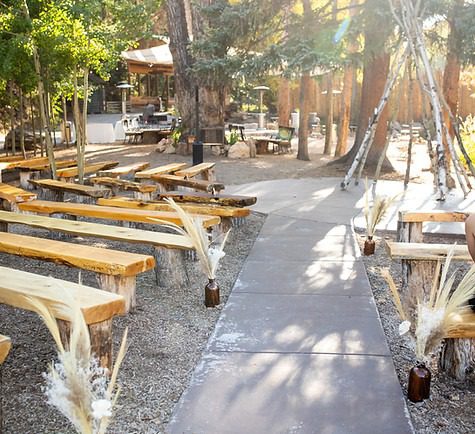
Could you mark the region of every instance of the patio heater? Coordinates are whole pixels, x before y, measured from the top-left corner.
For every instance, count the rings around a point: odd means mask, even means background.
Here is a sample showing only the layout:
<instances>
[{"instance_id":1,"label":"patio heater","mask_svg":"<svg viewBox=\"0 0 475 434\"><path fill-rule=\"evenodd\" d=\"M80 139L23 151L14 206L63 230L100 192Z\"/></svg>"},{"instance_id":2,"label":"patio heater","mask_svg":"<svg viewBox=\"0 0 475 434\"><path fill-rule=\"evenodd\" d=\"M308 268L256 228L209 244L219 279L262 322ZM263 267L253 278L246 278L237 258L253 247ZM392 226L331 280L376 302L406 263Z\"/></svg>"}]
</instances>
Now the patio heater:
<instances>
[{"instance_id":1,"label":"patio heater","mask_svg":"<svg viewBox=\"0 0 475 434\"><path fill-rule=\"evenodd\" d=\"M270 90L270 88L266 86L260 85L262 86L257 86L252 89L259 91L259 103L258 124L258 129L265 129L265 112L264 114L262 110L263 100L263 96L265 91Z\"/></svg>"},{"instance_id":2,"label":"patio heater","mask_svg":"<svg viewBox=\"0 0 475 434\"><path fill-rule=\"evenodd\" d=\"M121 90L121 101L122 115L126 115L126 109L127 89L133 88L134 86L126 82L119 82L116 86L117 88Z\"/></svg>"}]
</instances>

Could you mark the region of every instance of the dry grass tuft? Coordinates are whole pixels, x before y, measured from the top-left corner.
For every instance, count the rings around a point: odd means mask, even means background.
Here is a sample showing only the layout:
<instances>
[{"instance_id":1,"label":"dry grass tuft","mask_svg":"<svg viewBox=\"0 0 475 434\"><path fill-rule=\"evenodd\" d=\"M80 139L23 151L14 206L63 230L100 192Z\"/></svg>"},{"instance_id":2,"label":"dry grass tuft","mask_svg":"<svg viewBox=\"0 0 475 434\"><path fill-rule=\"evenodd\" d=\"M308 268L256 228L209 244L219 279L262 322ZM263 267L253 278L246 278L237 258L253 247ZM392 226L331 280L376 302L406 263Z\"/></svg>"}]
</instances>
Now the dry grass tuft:
<instances>
[{"instance_id":1,"label":"dry grass tuft","mask_svg":"<svg viewBox=\"0 0 475 434\"><path fill-rule=\"evenodd\" d=\"M126 352L127 329L125 330L119 352L110 379L108 370L99 366L99 362L91 353L90 337L88 328L78 304L74 298L69 296L67 292L56 279L52 279L52 286L57 286L58 294L64 294L64 301L54 309L60 309L66 318L70 318L70 327L69 348L66 349L62 343L57 322L50 308L42 300L31 297L26 297L28 302L33 310L38 313L54 338L58 352L58 360L51 363L49 370L44 376L46 380L45 392L49 404L57 408L71 423L80 434L104 434L110 422L119 391L116 383L119 369Z\"/></svg>"}]
</instances>

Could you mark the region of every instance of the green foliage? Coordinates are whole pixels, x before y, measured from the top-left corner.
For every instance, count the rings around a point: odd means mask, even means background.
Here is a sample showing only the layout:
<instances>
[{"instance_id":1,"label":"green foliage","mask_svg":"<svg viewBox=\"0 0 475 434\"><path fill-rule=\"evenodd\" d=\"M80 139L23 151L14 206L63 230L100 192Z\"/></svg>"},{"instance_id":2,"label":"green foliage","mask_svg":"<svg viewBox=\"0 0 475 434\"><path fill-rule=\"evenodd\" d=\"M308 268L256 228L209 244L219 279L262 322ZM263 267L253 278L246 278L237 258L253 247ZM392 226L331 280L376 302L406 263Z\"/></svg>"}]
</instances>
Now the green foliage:
<instances>
[{"instance_id":1,"label":"green foliage","mask_svg":"<svg viewBox=\"0 0 475 434\"><path fill-rule=\"evenodd\" d=\"M473 163L475 163L475 116L469 115L461 125L460 132L464 146L466 150L468 155ZM465 163L463 155L461 155L462 159Z\"/></svg>"},{"instance_id":2,"label":"green foliage","mask_svg":"<svg viewBox=\"0 0 475 434\"><path fill-rule=\"evenodd\" d=\"M201 37L193 42L192 49L195 58L194 71L202 83L210 85L229 85L238 78L244 78L248 81L260 79L270 74L299 75L303 72L312 72L318 70L338 67L342 60L341 51L342 45L333 43L332 38L338 26L331 16L331 2L313 2L311 12L304 14L297 7L301 2L286 0L248 0L236 2L230 2L223 0L215 0L212 5L200 9L206 23Z\"/></svg>"}]
</instances>

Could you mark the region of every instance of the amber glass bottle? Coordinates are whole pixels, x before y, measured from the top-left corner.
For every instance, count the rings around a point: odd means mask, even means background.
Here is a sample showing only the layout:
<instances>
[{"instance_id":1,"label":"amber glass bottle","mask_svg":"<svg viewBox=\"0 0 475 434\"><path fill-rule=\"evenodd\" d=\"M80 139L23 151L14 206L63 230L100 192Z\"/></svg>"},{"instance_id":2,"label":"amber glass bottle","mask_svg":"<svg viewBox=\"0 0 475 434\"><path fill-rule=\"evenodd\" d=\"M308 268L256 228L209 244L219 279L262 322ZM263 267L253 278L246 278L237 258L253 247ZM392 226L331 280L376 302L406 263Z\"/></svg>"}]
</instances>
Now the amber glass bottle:
<instances>
[{"instance_id":1,"label":"amber glass bottle","mask_svg":"<svg viewBox=\"0 0 475 434\"><path fill-rule=\"evenodd\" d=\"M408 399L413 402L420 402L424 400L429 398L430 394L430 390L431 374L424 364L419 364L411 369L409 374L408 389Z\"/></svg>"}]
</instances>

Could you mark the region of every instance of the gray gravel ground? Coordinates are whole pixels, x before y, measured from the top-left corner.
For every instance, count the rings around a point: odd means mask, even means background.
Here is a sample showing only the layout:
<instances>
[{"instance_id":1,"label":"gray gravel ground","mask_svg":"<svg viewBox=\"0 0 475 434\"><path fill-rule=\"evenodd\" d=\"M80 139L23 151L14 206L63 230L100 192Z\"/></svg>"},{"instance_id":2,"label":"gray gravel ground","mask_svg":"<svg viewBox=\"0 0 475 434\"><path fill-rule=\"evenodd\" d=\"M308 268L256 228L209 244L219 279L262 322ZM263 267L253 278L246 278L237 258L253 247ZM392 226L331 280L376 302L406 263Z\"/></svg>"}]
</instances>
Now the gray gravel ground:
<instances>
[{"instance_id":1,"label":"gray gravel ground","mask_svg":"<svg viewBox=\"0 0 475 434\"><path fill-rule=\"evenodd\" d=\"M187 261L191 284L189 288L160 288L156 286L153 271L138 275L137 286L138 309L134 313L114 320L114 342L118 345L125 327L129 328L129 348L119 376L119 382L122 388L114 422L108 432L116 434L130 433L160 433L168 419L174 406L187 384L218 318L222 307L228 296L265 219L265 215L254 213L241 226L232 230L225 248L226 256L222 259L217 277L221 290L222 306L214 309L207 309L204 305L204 287L207 281L201 272L198 263ZM45 327L35 314L0 304L0 332L12 338L12 351L3 366L3 391L2 395L4 434L70 433L75 432L57 411L46 404L42 389L44 382L42 375L55 354L54 345ZM0 254L0 265L73 281L78 281L78 270L41 261ZM150 247L101 240L70 238L66 241L149 254ZM35 230L14 226L12 231L18 233L33 233L37 236L49 237L48 231ZM83 283L97 287L93 274L82 272Z\"/></svg>"},{"instance_id":2,"label":"gray gravel ground","mask_svg":"<svg viewBox=\"0 0 475 434\"><path fill-rule=\"evenodd\" d=\"M430 399L420 403L413 403L407 400L409 410L416 433L424 434L445 433L450 434L475 433L475 417L473 411L475 407L475 374L470 375L465 381L457 381L438 371L437 366L437 361L433 360L430 368L432 375ZM392 296L386 283L380 274L381 268L390 268L391 273L397 284L400 284L401 266L399 261L392 261L388 256L384 247L384 239L377 237L375 255L362 257L363 259L392 355L401 386L405 394L407 389L407 379L409 371L416 363L414 354L410 347L407 338L399 336L398 329L400 320L394 306ZM446 238L438 239L434 238L426 242L434 242L453 243L453 239ZM364 242L363 236L358 236L361 250ZM468 266L458 262L457 266L467 269ZM395 236L387 235L386 239L395 239ZM460 240L456 241L461 244Z\"/></svg>"}]
</instances>

